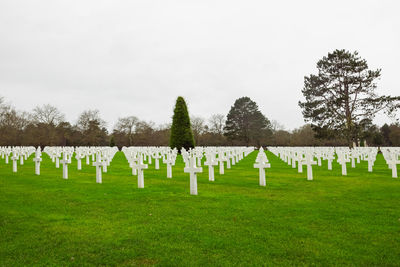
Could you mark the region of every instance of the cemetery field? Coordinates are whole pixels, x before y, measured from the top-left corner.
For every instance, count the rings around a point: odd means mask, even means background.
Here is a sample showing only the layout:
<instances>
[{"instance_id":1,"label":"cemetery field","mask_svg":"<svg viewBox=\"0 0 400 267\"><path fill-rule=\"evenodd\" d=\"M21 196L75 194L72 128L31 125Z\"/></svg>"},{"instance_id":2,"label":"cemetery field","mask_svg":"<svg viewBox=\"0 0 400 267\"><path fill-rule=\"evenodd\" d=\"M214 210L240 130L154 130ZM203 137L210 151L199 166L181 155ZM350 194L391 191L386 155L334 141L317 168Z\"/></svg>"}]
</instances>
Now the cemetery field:
<instances>
[{"instance_id":1,"label":"cemetery field","mask_svg":"<svg viewBox=\"0 0 400 267\"><path fill-rule=\"evenodd\" d=\"M184 163L179 155L173 170L173 179L166 179L166 164L160 164L160 170L154 170L154 161L144 173L144 189L137 189L137 181L122 152L118 152L103 177L103 184L96 184L95 167L87 165L82 160L82 170L78 172L75 159L69 167L69 180L62 179L62 165L58 170L48 156L44 153L40 176L34 175L33 154L22 166L18 165L18 173L12 173L12 161L7 165L0 158L0 266L38 265L196 265L359 265L400 266L400 180L391 177L391 172L379 153L372 173L368 173L366 161L358 164L354 170L348 163L348 176L341 176L341 166L334 162L332 171L327 171L327 161L321 167L313 166L314 181L307 181L306 169L300 174L271 153L266 152L272 168L266 170L267 187L258 186L258 169L253 168L257 152L252 153L220 176L215 166L215 182L208 181L208 168L203 166L203 173L198 174L198 196L189 195L189 174L183 172Z\"/></svg>"}]
</instances>

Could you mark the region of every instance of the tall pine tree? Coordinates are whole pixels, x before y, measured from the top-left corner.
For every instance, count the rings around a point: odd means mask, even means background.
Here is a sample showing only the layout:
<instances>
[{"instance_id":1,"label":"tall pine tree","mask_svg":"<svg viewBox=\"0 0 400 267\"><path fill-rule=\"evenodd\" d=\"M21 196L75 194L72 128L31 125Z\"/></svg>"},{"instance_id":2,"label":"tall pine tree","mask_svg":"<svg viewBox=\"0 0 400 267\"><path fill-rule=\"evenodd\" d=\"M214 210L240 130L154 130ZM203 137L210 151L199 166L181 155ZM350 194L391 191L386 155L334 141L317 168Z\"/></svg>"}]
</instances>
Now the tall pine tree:
<instances>
[{"instance_id":1,"label":"tall pine tree","mask_svg":"<svg viewBox=\"0 0 400 267\"><path fill-rule=\"evenodd\" d=\"M400 96L379 96L375 93L376 85L376 81L381 77L381 70L370 70L365 59L360 58L357 52L352 53L344 50L336 50L326 56L317 62L318 74L309 76L304 78L304 87L302 91L305 98L304 102L299 102L305 120L311 122L313 127L317 132L319 137L341 136L345 138L349 146L360 139L364 125L370 124L377 112L384 110L387 114L391 114L400 107Z\"/></svg>"},{"instance_id":2,"label":"tall pine tree","mask_svg":"<svg viewBox=\"0 0 400 267\"><path fill-rule=\"evenodd\" d=\"M231 108L227 116L226 124L224 128L224 135L231 141L237 144L250 145L250 144L259 146L264 144L271 135L271 123L260 111L257 104L248 97L241 97L235 101L234 105Z\"/></svg>"},{"instance_id":3,"label":"tall pine tree","mask_svg":"<svg viewBox=\"0 0 400 267\"><path fill-rule=\"evenodd\" d=\"M186 103L183 97L178 97L176 101L171 129L170 140L170 148L176 148L180 151L183 148L187 149L191 148L195 146L195 144L191 127L190 119Z\"/></svg>"}]
</instances>

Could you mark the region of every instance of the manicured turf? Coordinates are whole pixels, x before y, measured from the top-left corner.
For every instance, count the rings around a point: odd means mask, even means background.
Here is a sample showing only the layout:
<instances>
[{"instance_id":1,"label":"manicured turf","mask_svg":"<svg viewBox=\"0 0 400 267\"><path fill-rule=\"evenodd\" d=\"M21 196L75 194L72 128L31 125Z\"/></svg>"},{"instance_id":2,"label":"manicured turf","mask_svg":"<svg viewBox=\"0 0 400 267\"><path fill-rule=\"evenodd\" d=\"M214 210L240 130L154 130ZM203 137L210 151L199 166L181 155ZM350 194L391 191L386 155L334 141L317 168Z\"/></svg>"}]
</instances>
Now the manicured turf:
<instances>
[{"instance_id":1,"label":"manicured turf","mask_svg":"<svg viewBox=\"0 0 400 267\"><path fill-rule=\"evenodd\" d=\"M367 165L364 161L353 170L348 164L348 177L341 176L341 167L335 163L332 171L328 171L326 162L320 167L314 166L314 181L306 181L306 171L302 174L268 152L272 168L267 170L267 187L258 187L258 169L251 168L256 156L254 152L222 175L216 170L216 182L209 182L206 167L198 179L199 196L190 196L189 191L189 175L184 173L182 159L178 158L171 180L166 178L166 167L162 164L160 170L154 170L154 162L145 173L145 189L137 189L137 177L132 175L123 153L118 151L107 173L103 174L103 184L95 184L95 168L82 162L83 170L77 172L75 159L69 169L69 180L62 179L62 168L57 169L48 157L44 154L40 176L35 176L32 157L22 166L18 166L18 173L12 173L12 164L5 165L2 159L0 163L0 266L38 265L201 265L355 265L364 266L379 265L400 266L400 180L391 178L391 172L379 154L373 173L367 173Z\"/></svg>"}]
</instances>

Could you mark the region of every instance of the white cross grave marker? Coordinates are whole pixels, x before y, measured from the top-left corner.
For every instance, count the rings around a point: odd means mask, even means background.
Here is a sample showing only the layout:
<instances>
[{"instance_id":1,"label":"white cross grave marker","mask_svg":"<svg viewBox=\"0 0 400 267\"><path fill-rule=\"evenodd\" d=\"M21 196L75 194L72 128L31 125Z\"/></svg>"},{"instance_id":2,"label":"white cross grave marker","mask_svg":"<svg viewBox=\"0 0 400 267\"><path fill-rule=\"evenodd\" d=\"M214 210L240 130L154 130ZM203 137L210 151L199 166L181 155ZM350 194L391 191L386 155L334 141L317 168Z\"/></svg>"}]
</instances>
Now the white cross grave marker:
<instances>
[{"instance_id":1,"label":"white cross grave marker","mask_svg":"<svg viewBox=\"0 0 400 267\"><path fill-rule=\"evenodd\" d=\"M392 170L392 177L394 178L398 178L397 173L397 164L400 164L400 160L397 159L397 155L394 153L392 153L391 157L387 162L389 166Z\"/></svg>"},{"instance_id":2,"label":"white cross grave marker","mask_svg":"<svg viewBox=\"0 0 400 267\"><path fill-rule=\"evenodd\" d=\"M155 169L158 170L159 168L159 162L160 156L158 152L154 154L156 155L154 157L155 161Z\"/></svg>"},{"instance_id":3,"label":"white cross grave marker","mask_svg":"<svg viewBox=\"0 0 400 267\"><path fill-rule=\"evenodd\" d=\"M209 181L215 181L214 169L214 165L216 165L217 164L215 160L213 155L210 154L206 155L206 161L203 163L208 166L209 174Z\"/></svg>"},{"instance_id":4,"label":"white cross grave marker","mask_svg":"<svg viewBox=\"0 0 400 267\"><path fill-rule=\"evenodd\" d=\"M17 170L17 161L19 157L17 157L19 156L15 154L15 153L14 151L12 158L11 156L11 160L13 161L13 172L15 172L16 174Z\"/></svg>"},{"instance_id":5,"label":"white cross grave marker","mask_svg":"<svg viewBox=\"0 0 400 267\"><path fill-rule=\"evenodd\" d=\"M167 167L167 178L172 178L172 165L174 164L174 160L173 160L171 155L169 153L167 157L167 158L164 162L166 163Z\"/></svg>"},{"instance_id":6,"label":"white cross grave marker","mask_svg":"<svg viewBox=\"0 0 400 267\"><path fill-rule=\"evenodd\" d=\"M143 162L142 158L140 158L139 163L135 165L135 167L138 171L138 188L144 188L144 172L143 170L148 168L148 166L147 164L143 164Z\"/></svg>"},{"instance_id":7,"label":"white cross grave marker","mask_svg":"<svg viewBox=\"0 0 400 267\"><path fill-rule=\"evenodd\" d=\"M190 194L193 195L198 195L197 188L197 173L201 173L202 171L202 167L196 167L196 163L195 158L191 157L189 167L185 167L184 170L185 173L190 173Z\"/></svg>"},{"instance_id":8,"label":"white cross grave marker","mask_svg":"<svg viewBox=\"0 0 400 267\"><path fill-rule=\"evenodd\" d=\"M35 163L35 173L36 175L40 175L40 162L42 161L41 156L41 149L42 148L38 147L35 153L35 158L33 160Z\"/></svg>"},{"instance_id":9,"label":"white cross grave marker","mask_svg":"<svg viewBox=\"0 0 400 267\"><path fill-rule=\"evenodd\" d=\"M101 156L99 155L97 155L96 160L96 162L93 162L93 166L97 167L96 168L96 183L102 183L102 166L103 164L101 160Z\"/></svg>"},{"instance_id":10,"label":"white cross grave marker","mask_svg":"<svg viewBox=\"0 0 400 267\"><path fill-rule=\"evenodd\" d=\"M222 152L220 151L218 155L219 167L219 174L224 174L224 163L225 159L224 152Z\"/></svg>"},{"instance_id":11,"label":"white cross grave marker","mask_svg":"<svg viewBox=\"0 0 400 267\"><path fill-rule=\"evenodd\" d=\"M347 157L347 154L343 152L339 153L337 162L338 161L342 166L342 175L347 175L347 170L346 163L350 161Z\"/></svg>"},{"instance_id":12,"label":"white cross grave marker","mask_svg":"<svg viewBox=\"0 0 400 267\"><path fill-rule=\"evenodd\" d=\"M63 152L63 160L60 161L60 162L63 166L63 179L68 179L68 166L69 162L67 157L67 153L65 152Z\"/></svg>"},{"instance_id":13,"label":"white cross grave marker","mask_svg":"<svg viewBox=\"0 0 400 267\"><path fill-rule=\"evenodd\" d=\"M317 162L313 160L313 156L312 153L308 153L306 156L306 160L305 163L307 166L307 180L313 180L312 165L318 164L317 163Z\"/></svg>"},{"instance_id":14,"label":"white cross grave marker","mask_svg":"<svg viewBox=\"0 0 400 267\"><path fill-rule=\"evenodd\" d=\"M254 168L259 168L259 185L262 186L266 186L266 182L265 171L266 168L271 168L270 163L264 162L259 162L254 164Z\"/></svg>"}]
</instances>

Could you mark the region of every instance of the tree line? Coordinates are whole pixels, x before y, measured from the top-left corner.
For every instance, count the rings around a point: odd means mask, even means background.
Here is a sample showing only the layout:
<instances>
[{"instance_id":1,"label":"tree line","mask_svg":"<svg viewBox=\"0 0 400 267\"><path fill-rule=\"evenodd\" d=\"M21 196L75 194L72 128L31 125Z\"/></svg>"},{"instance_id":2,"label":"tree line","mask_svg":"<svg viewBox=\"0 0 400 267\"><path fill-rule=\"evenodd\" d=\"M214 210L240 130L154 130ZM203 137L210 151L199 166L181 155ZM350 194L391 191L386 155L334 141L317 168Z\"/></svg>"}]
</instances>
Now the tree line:
<instances>
[{"instance_id":1,"label":"tree line","mask_svg":"<svg viewBox=\"0 0 400 267\"><path fill-rule=\"evenodd\" d=\"M103 146L168 146L170 142L171 124L156 125L155 123L141 120L135 116L127 116L118 119L110 133L107 129L106 122L101 118L99 110L85 110L80 114L75 123L66 121L65 116L58 108L49 104L35 107L31 112L18 111L10 104L0 97L0 146L86 146L98 145ZM190 116L190 124L195 144L201 146L260 145L297 146L348 145L346 138L341 137L325 139L318 138L318 134L309 123L292 131L286 130L276 121L271 121L259 111L257 104L248 97L243 97L236 100L228 114L214 114L207 119L199 116ZM400 146L400 124L385 125L381 127L371 124L362 130L362 140L366 140L367 144L371 145Z\"/></svg>"}]
</instances>

